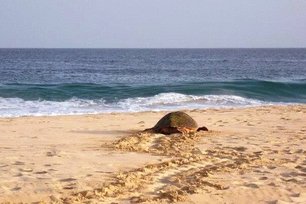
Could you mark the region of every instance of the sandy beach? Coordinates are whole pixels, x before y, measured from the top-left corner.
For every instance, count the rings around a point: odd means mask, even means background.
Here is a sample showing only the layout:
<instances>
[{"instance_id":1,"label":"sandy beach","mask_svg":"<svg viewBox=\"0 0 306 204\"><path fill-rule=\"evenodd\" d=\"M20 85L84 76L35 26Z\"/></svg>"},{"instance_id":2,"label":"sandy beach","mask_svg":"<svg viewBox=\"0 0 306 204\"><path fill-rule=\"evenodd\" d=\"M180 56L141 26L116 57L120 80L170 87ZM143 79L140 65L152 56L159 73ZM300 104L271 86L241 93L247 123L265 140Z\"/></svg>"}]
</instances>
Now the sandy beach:
<instances>
[{"instance_id":1,"label":"sandy beach","mask_svg":"<svg viewBox=\"0 0 306 204\"><path fill-rule=\"evenodd\" d=\"M40 203L160 203L264 203L306 203L306 105L293 105L291 106L269 106L235 109L215 109L186 111L201 125L205 125L210 131L188 136L177 135L167 136L159 134L139 133L144 129L152 127L166 112L119 113L109 114L74 116L0 118L0 203Z\"/></svg>"}]
</instances>

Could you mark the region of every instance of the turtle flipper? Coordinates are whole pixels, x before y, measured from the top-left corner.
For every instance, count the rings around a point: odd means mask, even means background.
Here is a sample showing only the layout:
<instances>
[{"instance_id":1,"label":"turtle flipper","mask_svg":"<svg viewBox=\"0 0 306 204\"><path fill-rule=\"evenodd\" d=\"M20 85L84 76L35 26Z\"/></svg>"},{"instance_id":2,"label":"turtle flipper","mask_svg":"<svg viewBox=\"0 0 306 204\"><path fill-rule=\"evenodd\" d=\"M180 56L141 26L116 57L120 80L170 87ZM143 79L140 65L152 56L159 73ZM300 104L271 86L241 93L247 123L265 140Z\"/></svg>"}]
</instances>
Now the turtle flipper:
<instances>
[{"instance_id":1,"label":"turtle flipper","mask_svg":"<svg viewBox=\"0 0 306 204\"><path fill-rule=\"evenodd\" d=\"M190 131L186 128L182 127L178 127L177 130L184 135L187 135Z\"/></svg>"}]
</instances>

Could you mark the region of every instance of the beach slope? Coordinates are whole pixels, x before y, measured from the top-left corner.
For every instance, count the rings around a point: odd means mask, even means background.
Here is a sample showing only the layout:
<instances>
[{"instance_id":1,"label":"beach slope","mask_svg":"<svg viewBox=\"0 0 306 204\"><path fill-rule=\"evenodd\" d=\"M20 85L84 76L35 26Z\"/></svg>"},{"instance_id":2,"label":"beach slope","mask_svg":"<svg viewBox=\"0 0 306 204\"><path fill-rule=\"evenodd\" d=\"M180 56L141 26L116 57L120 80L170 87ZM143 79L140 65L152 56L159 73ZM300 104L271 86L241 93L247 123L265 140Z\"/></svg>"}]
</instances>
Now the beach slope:
<instances>
[{"instance_id":1,"label":"beach slope","mask_svg":"<svg viewBox=\"0 0 306 204\"><path fill-rule=\"evenodd\" d=\"M182 203L306 203L306 105L291 105L289 106L269 106L235 109L216 109L187 111L199 124L208 127L209 131L187 136L178 135L166 136L158 134L140 133L140 131L153 126L166 112L120 113L95 115L5 118L0 118L0 203L34 202L59 203L171 203L175 202Z\"/></svg>"}]
</instances>

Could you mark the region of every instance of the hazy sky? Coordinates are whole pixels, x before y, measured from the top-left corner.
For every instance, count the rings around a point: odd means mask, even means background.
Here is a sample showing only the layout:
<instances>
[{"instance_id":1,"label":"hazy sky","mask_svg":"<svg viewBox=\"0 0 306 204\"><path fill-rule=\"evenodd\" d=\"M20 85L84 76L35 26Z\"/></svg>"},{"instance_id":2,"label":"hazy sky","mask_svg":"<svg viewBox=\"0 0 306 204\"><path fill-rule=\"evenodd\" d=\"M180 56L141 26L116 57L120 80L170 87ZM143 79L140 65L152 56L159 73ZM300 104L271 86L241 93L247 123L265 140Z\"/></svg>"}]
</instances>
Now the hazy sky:
<instances>
[{"instance_id":1,"label":"hazy sky","mask_svg":"<svg viewBox=\"0 0 306 204\"><path fill-rule=\"evenodd\" d=\"M48 48L54 47L59 48L64 47L71 48L75 47L84 48L147 48L156 47L183 48L248 47L306 47L306 0L0 0L0 47L39 47Z\"/></svg>"}]
</instances>

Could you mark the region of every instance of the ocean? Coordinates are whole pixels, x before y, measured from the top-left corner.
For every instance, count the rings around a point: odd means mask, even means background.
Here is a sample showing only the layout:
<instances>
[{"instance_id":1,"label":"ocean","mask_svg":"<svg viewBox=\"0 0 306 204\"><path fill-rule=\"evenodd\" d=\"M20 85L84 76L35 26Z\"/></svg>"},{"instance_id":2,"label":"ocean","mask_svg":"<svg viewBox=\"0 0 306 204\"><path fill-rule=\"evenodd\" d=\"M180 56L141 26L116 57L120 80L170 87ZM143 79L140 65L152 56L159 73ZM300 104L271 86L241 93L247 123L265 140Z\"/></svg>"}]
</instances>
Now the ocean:
<instances>
[{"instance_id":1,"label":"ocean","mask_svg":"<svg viewBox=\"0 0 306 204\"><path fill-rule=\"evenodd\" d=\"M0 117L88 114L120 112L159 111L166 110L244 107L280 104L306 104L306 49L0 49Z\"/></svg>"}]
</instances>

